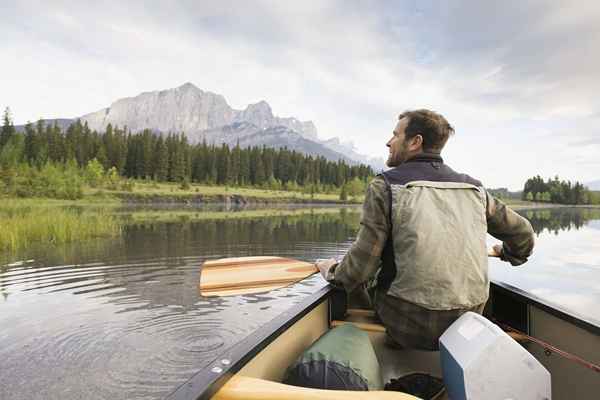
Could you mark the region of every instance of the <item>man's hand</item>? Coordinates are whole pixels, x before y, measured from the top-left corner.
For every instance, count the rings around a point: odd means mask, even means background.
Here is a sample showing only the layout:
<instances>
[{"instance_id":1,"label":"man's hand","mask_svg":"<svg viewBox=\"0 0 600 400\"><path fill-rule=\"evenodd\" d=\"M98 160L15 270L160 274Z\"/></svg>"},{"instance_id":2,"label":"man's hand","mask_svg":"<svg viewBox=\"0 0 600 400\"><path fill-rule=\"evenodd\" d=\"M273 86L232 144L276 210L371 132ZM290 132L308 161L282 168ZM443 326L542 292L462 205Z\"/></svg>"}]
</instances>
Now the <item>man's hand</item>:
<instances>
[{"instance_id":1,"label":"man's hand","mask_svg":"<svg viewBox=\"0 0 600 400\"><path fill-rule=\"evenodd\" d=\"M329 275L329 271L336 263L337 265L337 260L333 258L329 259L323 260L317 260L316 265L324 279L327 280L331 280L331 278Z\"/></svg>"},{"instance_id":2,"label":"man's hand","mask_svg":"<svg viewBox=\"0 0 600 400\"><path fill-rule=\"evenodd\" d=\"M498 244L494 245L490 251L489 250L488 256L492 257L496 257L501 258L502 256L503 249L502 245Z\"/></svg>"}]
</instances>

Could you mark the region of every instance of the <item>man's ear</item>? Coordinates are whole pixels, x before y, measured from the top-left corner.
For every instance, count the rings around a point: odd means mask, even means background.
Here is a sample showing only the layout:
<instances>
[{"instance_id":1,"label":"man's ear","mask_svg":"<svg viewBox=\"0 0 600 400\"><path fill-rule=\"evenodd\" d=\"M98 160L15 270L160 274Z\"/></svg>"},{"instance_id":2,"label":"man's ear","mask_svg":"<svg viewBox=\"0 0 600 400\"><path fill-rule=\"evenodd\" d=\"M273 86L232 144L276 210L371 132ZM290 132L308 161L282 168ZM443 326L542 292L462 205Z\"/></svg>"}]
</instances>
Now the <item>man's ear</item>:
<instances>
[{"instance_id":1,"label":"man's ear","mask_svg":"<svg viewBox=\"0 0 600 400\"><path fill-rule=\"evenodd\" d=\"M416 134L418 135L413 136L410 140L409 146L410 150L415 150L422 149L423 143L423 138L421 134Z\"/></svg>"}]
</instances>

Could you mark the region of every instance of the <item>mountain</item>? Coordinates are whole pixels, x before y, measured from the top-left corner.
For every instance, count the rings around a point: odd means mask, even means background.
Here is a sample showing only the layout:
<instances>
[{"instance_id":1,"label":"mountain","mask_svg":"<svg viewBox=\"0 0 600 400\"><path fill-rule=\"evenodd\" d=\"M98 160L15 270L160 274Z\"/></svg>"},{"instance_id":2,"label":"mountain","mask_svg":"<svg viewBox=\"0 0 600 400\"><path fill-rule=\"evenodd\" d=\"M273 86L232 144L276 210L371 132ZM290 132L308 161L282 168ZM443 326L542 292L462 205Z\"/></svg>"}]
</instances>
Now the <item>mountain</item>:
<instances>
[{"instance_id":1,"label":"mountain","mask_svg":"<svg viewBox=\"0 0 600 400\"><path fill-rule=\"evenodd\" d=\"M589 181L591 182L584 183L584 187L585 186L590 190L596 191L600 191L600 178L599 180Z\"/></svg>"},{"instance_id":2,"label":"mountain","mask_svg":"<svg viewBox=\"0 0 600 400\"><path fill-rule=\"evenodd\" d=\"M43 119L39 120L44 124L44 126L57 124L56 125L63 131L65 131L72 123L76 121L76 119L75 119L56 118L58 119ZM25 125L15 125L15 128L17 132L24 132L25 128ZM35 126L35 123L31 124Z\"/></svg>"},{"instance_id":3,"label":"mountain","mask_svg":"<svg viewBox=\"0 0 600 400\"><path fill-rule=\"evenodd\" d=\"M186 83L176 88L142 93L134 97L123 98L115 101L109 107L78 117L82 122L86 122L92 130L103 131L109 123L115 126L126 127L133 132L149 129L159 133L184 132L191 143L205 140L209 143L234 145L239 142L241 146L264 145L277 148L286 146L291 149L308 154L323 156L330 160L343 159L351 163L359 163L370 164L377 172L383 168L383 159L376 159L359 154L351 143L341 143L339 139L319 140L315 125L310 121L301 121L293 117L279 117L274 115L269 104L265 101L250 104L243 110L233 109L222 95L202 90L190 83ZM46 123L57 123L64 129L77 119L46 120Z\"/></svg>"},{"instance_id":4,"label":"mountain","mask_svg":"<svg viewBox=\"0 0 600 400\"><path fill-rule=\"evenodd\" d=\"M260 137L259 133L270 128L283 127L300 135L308 140L318 142L316 126L310 121L301 121L292 117L282 118L274 116L270 106L265 100L249 105L243 110L232 109L222 95L201 90L189 82L177 88L143 93L135 97L116 100L110 107L82 116L81 120L87 122L90 128L100 131L105 129L107 124L126 126L134 132L148 128L160 132L184 132L191 142L197 142L204 139L213 143L233 143L240 137L251 135L257 139ZM276 143L271 140L276 147L283 147L286 143ZM245 141L246 145L258 144L259 139L256 143Z\"/></svg>"},{"instance_id":5,"label":"mountain","mask_svg":"<svg viewBox=\"0 0 600 400\"><path fill-rule=\"evenodd\" d=\"M385 166L385 160L380 157L370 157L360 154L357 152L353 142L349 141L345 142L341 142L339 138L335 137L322 142L326 146L331 149L337 152L344 154L350 158L354 160L361 160L360 162L371 166L375 172L383 171L386 167Z\"/></svg>"}]
</instances>

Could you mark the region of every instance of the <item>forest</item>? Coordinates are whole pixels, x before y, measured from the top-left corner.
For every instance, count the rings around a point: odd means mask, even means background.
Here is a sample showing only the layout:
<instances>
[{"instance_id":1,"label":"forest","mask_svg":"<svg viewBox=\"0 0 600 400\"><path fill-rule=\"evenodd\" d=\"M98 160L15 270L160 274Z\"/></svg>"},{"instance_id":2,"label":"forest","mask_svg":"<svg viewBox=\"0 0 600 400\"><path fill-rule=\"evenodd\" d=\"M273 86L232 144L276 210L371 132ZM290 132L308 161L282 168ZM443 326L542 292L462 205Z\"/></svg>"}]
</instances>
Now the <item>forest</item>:
<instances>
[{"instance_id":1,"label":"forest","mask_svg":"<svg viewBox=\"0 0 600 400\"><path fill-rule=\"evenodd\" d=\"M351 189L359 186L364 189L364 185L373 174L372 168L365 165L352 165L343 160L332 161L320 156L307 155L285 148L251 147L243 148L238 145L231 147L226 144L189 143L184 133L157 134L149 130L134 133L128 130L108 124L104 132L91 131L86 124L78 120L63 131L57 124L46 124L41 120L34 124L28 123L22 131L16 131L9 112L6 108L0 133L0 192L21 196L36 195L36 187L49 184L39 184L40 174L51 170L53 175L62 174L75 181L78 174L93 186L94 175L103 174L107 176L151 180L158 182L178 182L186 185L192 182L213 185L242 186L274 189L297 190L304 188L316 193L337 190L348 184ZM64 196L45 193L51 197L78 198L77 194Z\"/></svg>"},{"instance_id":2,"label":"forest","mask_svg":"<svg viewBox=\"0 0 600 400\"><path fill-rule=\"evenodd\" d=\"M562 180L557 176L551 179L544 180L541 176L537 175L527 180L524 185L522 196L522 200L573 205L600 204L600 196L595 192L589 190L581 183L577 181L573 182L566 180Z\"/></svg>"}]
</instances>

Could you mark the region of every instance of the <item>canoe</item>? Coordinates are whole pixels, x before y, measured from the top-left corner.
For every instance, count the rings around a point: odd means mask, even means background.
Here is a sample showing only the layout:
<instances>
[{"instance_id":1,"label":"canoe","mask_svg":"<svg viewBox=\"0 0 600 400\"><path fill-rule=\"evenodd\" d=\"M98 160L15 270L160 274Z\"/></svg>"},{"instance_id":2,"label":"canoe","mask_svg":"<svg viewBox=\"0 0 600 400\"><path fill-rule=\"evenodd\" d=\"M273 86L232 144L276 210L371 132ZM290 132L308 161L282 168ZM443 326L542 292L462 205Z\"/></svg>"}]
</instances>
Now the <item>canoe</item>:
<instances>
[{"instance_id":1,"label":"canoe","mask_svg":"<svg viewBox=\"0 0 600 400\"><path fill-rule=\"evenodd\" d=\"M322 288L260 328L252 335L225 352L210 365L197 373L187 382L172 393L168 398L180 400L201 399L229 400L240 399L298 399L303 398L326 399L416 399L411 396L396 392L354 392L308 389L281 384L286 368L320 337L335 326L345 323L352 323L367 331L381 365L384 382L411 372L418 371L441 377L440 354L436 352L391 349L384 344L385 328L374 321L369 311L351 311L343 320L337 311L332 308L332 297L337 293L328 286ZM600 374L592 368L600 363L600 327L596 322L563 309L501 282L491 282L490 295L484 314L487 318L536 338L543 343L550 343L559 350L528 341L525 336L511 335L551 373L552 399L597 399L600 392ZM559 353L563 349L572 359ZM448 399L447 393L437 399Z\"/></svg>"}]
</instances>

